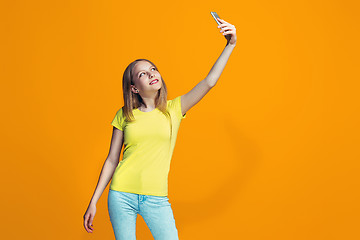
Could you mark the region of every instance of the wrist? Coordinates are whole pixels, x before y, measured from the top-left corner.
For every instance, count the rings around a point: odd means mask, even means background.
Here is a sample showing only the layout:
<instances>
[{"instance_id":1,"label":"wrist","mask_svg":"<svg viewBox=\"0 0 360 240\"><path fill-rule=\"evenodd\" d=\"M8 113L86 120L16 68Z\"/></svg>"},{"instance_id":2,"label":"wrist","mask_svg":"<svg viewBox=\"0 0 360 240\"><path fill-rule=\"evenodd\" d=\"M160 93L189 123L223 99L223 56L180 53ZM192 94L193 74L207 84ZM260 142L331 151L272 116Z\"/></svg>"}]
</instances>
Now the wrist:
<instances>
[{"instance_id":1,"label":"wrist","mask_svg":"<svg viewBox=\"0 0 360 240\"><path fill-rule=\"evenodd\" d=\"M227 43L226 46L227 47L235 47L236 45L236 43L234 44Z\"/></svg>"}]
</instances>

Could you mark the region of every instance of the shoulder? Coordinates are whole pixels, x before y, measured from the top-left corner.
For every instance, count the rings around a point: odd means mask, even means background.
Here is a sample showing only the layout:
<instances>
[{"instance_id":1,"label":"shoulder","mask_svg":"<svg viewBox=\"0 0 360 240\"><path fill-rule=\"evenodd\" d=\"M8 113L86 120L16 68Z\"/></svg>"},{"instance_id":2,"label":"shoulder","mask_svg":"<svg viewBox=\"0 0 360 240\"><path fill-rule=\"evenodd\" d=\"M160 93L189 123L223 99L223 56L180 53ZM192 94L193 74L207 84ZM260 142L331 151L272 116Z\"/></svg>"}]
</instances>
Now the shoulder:
<instances>
[{"instance_id":1,"label":"shoulder","mask_svg":"<svg viewBox=\"0 0 360 240\"><path fill-rule=\"evenodd\" d=\"M123 110L124 106L122 107L121 108L117 110L116 115L117 117L121 118L125 115L123 115Z\"/></svg>"},{"instance_id":2,"label":"shoulder","mask_svg":"<svg viewBox=\"0 0 360 240\"><path fill-rule=\"evenodd\" d=\"M186 113L184 114L182 114L182 110L181 101L182 95L181 95L169 100L168 101L168 107L169 111L173 113L178 119L184 119L186 117Z\"/></svg>"},{"instance_id":3,"label":"shoulder","mask_svg":"<svg viewBox=\"0 0 360 240\"><path fill-rule=\"evenodd\" d=\"M175 106L179 104L181 100L181 96L178 96L170 100L167 100L167 106L171 108L177 107Z\"/></svg>"}]
</instances>

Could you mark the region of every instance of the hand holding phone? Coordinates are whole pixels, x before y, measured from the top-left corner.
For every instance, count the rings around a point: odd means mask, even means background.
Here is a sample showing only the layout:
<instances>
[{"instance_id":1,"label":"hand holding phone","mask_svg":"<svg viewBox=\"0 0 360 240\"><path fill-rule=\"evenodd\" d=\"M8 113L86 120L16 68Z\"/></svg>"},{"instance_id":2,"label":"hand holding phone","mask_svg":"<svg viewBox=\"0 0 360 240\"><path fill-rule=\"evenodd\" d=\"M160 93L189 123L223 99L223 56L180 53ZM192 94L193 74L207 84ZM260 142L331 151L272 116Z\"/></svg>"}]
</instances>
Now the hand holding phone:
<instances>
[{"instance_id":1,"label":"hand holding phone","mask_svg":"<svg viewBox=\"0 0 360 240\"><path fill-rule=\"evenodd\" d=\"M220 33L222 33L227 40L228 43L226 44L230 44L234 46L236 45L236 38L237 40L236 34L236 30L235 26L227 22L219 17L217 13L215 12L210 12L213 17L217 23L218 25L218 28L220 28L219 24L220 25L222 25ZM220 22L219 20L220 19Z\"/></svg>"}]
</instances>

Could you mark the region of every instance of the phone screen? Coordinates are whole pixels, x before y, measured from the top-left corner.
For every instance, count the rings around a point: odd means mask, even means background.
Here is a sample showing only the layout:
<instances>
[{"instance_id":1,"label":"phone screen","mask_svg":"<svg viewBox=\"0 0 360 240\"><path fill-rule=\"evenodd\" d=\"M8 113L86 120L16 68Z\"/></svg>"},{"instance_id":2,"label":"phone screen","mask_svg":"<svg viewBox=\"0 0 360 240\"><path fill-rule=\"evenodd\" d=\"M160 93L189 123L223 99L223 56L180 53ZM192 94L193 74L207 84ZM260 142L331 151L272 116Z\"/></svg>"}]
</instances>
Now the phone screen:
<instances>
[{"instance_id":1,"label":"phone screen","mask_svg":"<svg viewBox=\"0 0 360 240\"><path fill-rule=\"evenodd\" d=\"M221 23L216 19L219 18L220 18L216 12L210 12L213 17L219 26Z\"/></svg>"}]
</instances>

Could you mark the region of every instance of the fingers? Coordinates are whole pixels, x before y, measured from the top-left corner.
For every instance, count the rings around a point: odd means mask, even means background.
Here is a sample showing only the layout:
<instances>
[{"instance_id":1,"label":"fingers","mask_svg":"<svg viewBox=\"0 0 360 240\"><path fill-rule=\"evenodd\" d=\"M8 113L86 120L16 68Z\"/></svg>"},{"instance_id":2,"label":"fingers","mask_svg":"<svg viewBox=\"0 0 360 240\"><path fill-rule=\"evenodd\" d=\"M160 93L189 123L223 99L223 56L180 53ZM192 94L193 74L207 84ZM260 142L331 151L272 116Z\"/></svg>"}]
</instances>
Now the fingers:
<instances>
[{"instance_id":1,"label":"fingers","mask_svg":"<svg viewBox=\"0 0 360 240\"><path fill-rule=\"evenodd\" d=\"M218 18L217 19L218 21L222 23L228 23L228 22L222 19Z\"/></svg>"},{"instance_id":2,"label":"fingers","mask_svg":"<svg viewBox=\"0 0 360 240\"><path fill-rule=\"evenodd\" d=\"M223 20L218 18L220 23L222 23L218 25L218 28L228 27L232 27L235 28L235 26Z\"/></svg>"},{"instance_id":3,"label":"fingers","mask_svg":"<svg viewBox=\"0 0 360 240\"><path fill-rule=\"evenodd\" d=\"M88 227L88 220L86 219L84 219L84 227L87 232L91 231L90 230Z\"/></svg>"},{"instance_id":4,"label":"fingers","mask_svg":"<svg viewBox=\"0 0 360 240\"><path fill-rule=\"evenodd\" d=\"M235 26L231 24L227 23L226 24L222 24L218 25L218 28L228 27L235 28Z\"/></svg>"},{"instance_id":5,"label":"fingers","mask_svg":"<svg viewBox=\"0 0 360 240\"><path fill-rule=\"evenodd\" d=\"M92 224L93 218L94 217L90 218L90 215L88 215L84 217L84 226L87 232L92 233L93 229Z\"/></svg>"},{"instance_id":6,"label":"fingers","mask_svg":"<svg viewBox=\"0 0 360 240\"><path fill-rule=\"evenodd\" d=\"M233 29L229 27L223 27L221 28L222 30L220 32L227 30Z\"/></svg>"},{"instance_id":7,"label":"fingers","mask_svg":"<svg viewBox=\"0 0 360 240\"><path fill-rule=\"evenodd\" d=\"M230 44L235 45L236 41L236 27L233 25L229 23L222 19L218 18L217 19L220 24L219 23L218 28L221 28L220 33L227 39Z\"/></svg>"},{"instance_id":8,"label":"fingers","mask_svg":"<svg viewBox=\"0 0 360 240\"><path fill-rule=\"evenodd\" d=\"M223 35L226 35L234 33L233 31L226 31L228 32L224 32Z\"/></svg>"},{"instance_id":9,"label":"fingers","mask_svg":"<svg viewBox=\"0 0 360 240\"><path fill-rule=\"evenodd\" d=\"M87 217L84 222L84 226L87 232L91 232L91 229L89 229L88 224L89 218Z\"/></svg>"},{"instance_id":10,"label":"fingers","mask_svg":"<svg viewBox=\"0 0 360 240\"><path fill-rule=\"evenodd\" d=\"M92 216L89 223L89 227L93 232L93 223L92 225L94 217L95 216Z\"/></svg>"},{"instance_id":11,"label":"fingers","mask_svg":"<svg viewBox=\"0 0 360 240\"><path fill-rule=\"evenodd\" d=\"M234 27L233 25L227 26L229 25L226 26L221 28L220 33L222 33L223 35L232 34L230 33L235 33L236 31L235 25Z\"/></svg>"}]
</instances>

